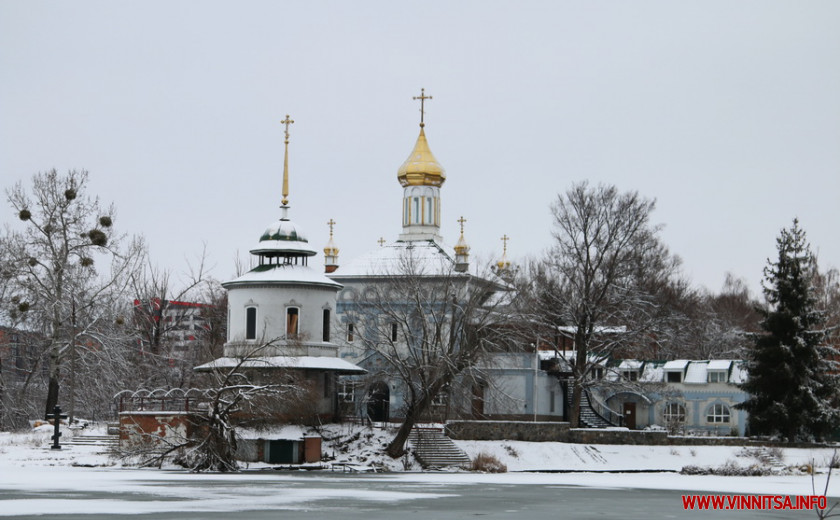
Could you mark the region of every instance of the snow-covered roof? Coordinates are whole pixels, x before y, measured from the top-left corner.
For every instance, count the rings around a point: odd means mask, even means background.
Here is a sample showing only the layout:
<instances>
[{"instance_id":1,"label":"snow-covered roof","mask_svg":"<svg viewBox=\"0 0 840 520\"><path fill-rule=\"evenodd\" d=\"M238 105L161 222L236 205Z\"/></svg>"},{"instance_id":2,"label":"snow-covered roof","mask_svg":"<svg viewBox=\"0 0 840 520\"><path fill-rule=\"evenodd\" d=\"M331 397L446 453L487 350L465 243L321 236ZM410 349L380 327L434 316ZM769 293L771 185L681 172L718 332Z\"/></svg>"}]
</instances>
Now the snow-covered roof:
<instances>
[{"instance_id":1,"label":"snow-covered roof","mask_svg":"<svg viewBox=\"0 0 840 520\"><path fill-rule=\"evenodd\" d=\"M641 369L638 381L645 382L667 382L666 372L685 372L681 382L688 384L704 384L708 382L708 372L713 371L721 372L731 370L728 379L728 384L742 384L747 378L746 367L742 361L734 360L674 360L665 362L661 361L652 361L625 359L605 374L605 379L613 381L621 380L621 372ZM541 351L541 359L546 358Z\"/></svg>"},{"instance_id":2,"label":"snow-covered roof","mask_svg":"<svg viewBox=\"0 0 840 520\"><path fill-rule=\"evenodd\" d=\"M267 428L250 428L238 427L236 430L237 436L242 439L257 439L280 440L302 440L304 437L311 436L310 428L299 425L280 425L282 426Z\"/></svg>"},{"instance_id":3,"label":"snow-covered roof","mask_svg":"<svg viewBox=\"0 0 840 520\"><path fill-rule=\"evenodd\" d=\"M235 279L221 284L226 288L234 287L241 284L265 283L280 284L299 284L320 285L332 287L339 289L344 286L325 276L322 270L317 270L305 265L283 264L274 264L272 265L262 265Z\"/></svg>"},{"instance_id":4,"label":"snow-covered roof","mask_svg":"<svg viewBox=\"0 0 840 520\"><path fill-rule=\"evenodd\" d=\"M256 357L243 361L239 358L229 357L222 357L205 364L195 367L196 371L209 371L217 369L228 369L233 368L240 364L244 368L285 369L320 370L331 371L344 374L361 374L367 371L352 363L336 357L308 356L271 356L269 357Z\"/></svg>"},{"instance_id":5,"label":"snow-covered roof","mask_svg":"<svg viewBox=\"0 0 840 520\"><path fill-rule=\"evenodd\" d=\"M639 370L642 366L645 361L638 360L634 360L626 359L621 361L617 368L620 371L635 370Z\"/></svg>"},{"instance_id":6,"label":"snow-covered roof","mask_svg":"<svg viewBox=\"0 0 840 520\"><path fill-rule=\"evenodd\" d=\"M741 384L745 382L748 378L748 373L747 369L746 364L740 361L734 361L729 379L729 383L734 384Z\"/></svg>"},{"instance_id":7,"label":"snow-covered roof","mask_svg":"<svg viewBox=\"0 0 840 520\"><path fill-rule=\"evenodd\" d=\"M595 334L617 334L626 333L628 327L624 326L596 326L593 330ZM560 326L556 327L556 331L563 332L569 334L575 334L577 331L577 327L573 326Z\"/></svg>"},{"instance_id":8,"label":"snow-covered roof","mask_svg":"<svg viewBox=\"0 0 840 520\"><path fill-rule=\"evenodd\" d=\"M664 371L683 371L689 363L689 360L673 360L666 362L663 366Z\"/></svg>"},{"instance_id":9,"label":"snow-covered roof","mask_svg":"<svg viewBox=\"0 0 840 520\"><path fill-rule=\"evenodd\" d=\"M645 382L661 382L664 378L664 364L660 362L645 362L641 376L640 374L639 380Z\"/></svg>"},{"instance_id":10,"label":"snow-covered roof","mask_svg":"<svg viewBox=\"0 0 840 520\"><path fill-rule=\"evenodd\" d=\"M433 240L423 240L421 241L400 241L394 242L368 252L356 258L345 264L340 264L338 268L332 275L337 278L348 277L362 277L406 274L435 275L447 275L452 272L454 264L454 250Z\"/></svg>"},{"instance_id":11,"label":"snow-covered roof","mask_svg":"<svg viewBox=\"0 0 840 520\"><path fill-rule=\"evenodd\" d=\"M264 255L295 254L306 256L312 256L317 253L309 246L308 240L298 227L291 221L286 218L282 218L268 226L261 236L258 243L250 252L256 255Z\"/></svg>"},{"instance_id":12,"label":"snow-covered roof","mask_svg":"<svg viewBox=\"0 0 840 520\"><path fill-rule=\"evenodd\" d=\"M708 361L691 361L686 372L684 383L688 384L705 383L707 382L707 373Z\"/></svg>"},{"instance_id":13,"label":"snow-covered roof","mask_svg":"<svg viewBox=\"0 0 840 520\"><path fill-rule=\"evenodd\" d=\"M724 370L728 371L732 364L732 360L710 360L708 366L708 370Z\"/></svg>"}]
</instances>

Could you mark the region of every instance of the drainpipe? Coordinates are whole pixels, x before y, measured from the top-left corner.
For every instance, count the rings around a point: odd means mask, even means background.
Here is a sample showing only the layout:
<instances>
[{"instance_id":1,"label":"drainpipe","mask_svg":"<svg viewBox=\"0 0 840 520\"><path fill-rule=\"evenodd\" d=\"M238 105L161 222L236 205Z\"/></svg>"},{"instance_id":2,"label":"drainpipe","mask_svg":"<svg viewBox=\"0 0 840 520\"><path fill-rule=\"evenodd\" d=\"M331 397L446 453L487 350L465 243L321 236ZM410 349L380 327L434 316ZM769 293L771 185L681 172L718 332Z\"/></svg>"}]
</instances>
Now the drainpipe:
<instances>
[{"instance_id":1,"label":"drainpipe","mask_svg":"<svg viewBox=\"0 0 840 520\"><path fill-rule=\"evenodd\" d=\"M537 423L537 408L538 396L537 398L538 390L538 382L539 360L539 353L538 349L539 341L539 337L537 337L537 342L534 346L535 356L534 376L533 391L533 421Z\"/></svg>"}]
</instances>

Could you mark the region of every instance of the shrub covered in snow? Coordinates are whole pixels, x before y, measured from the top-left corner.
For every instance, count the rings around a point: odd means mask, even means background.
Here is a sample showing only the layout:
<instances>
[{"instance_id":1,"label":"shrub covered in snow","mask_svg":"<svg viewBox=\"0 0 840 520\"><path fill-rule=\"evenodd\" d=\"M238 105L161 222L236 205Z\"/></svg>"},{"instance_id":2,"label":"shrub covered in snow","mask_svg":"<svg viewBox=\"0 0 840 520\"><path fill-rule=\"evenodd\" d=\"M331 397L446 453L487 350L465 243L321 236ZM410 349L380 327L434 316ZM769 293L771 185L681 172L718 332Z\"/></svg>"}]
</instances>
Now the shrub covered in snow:
<instances>
[{"instance_id":1,"label":"shrub covered in snow","mask_svg":"<svg viewBox=\"0 0 840 520\"><path fill-rule=\"evenodd\" d=\"M765 476L775 474L772 469L764 466L754 465L744 467L738 465L732 461L728 461L721 466L715 467L708 466L704 467L693 465L684 466L679 473L685 475L706 475L729 476Z\"/></svg>"},{"instance_id":2,"label":"shrub covered in snow","mask_svg":"<svg viewBox=\"0 0 840 520\"><path fill-rule=\"evenodd\" d=\"M494 456L485 452L481 452L473 459L471 469L475 471L490 473L503 473L507 472L507 466Z\"/></svg>"}]
</instances>

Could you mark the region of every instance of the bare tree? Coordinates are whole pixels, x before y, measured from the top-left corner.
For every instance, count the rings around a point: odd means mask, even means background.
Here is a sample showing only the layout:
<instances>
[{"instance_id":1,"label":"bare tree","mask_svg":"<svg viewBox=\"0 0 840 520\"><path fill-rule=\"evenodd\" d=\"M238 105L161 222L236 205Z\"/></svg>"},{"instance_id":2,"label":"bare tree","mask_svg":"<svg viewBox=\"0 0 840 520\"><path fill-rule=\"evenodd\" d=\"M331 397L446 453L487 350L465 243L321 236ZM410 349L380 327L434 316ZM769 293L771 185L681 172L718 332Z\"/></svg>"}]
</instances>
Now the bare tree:
<instances>
[{"instance_id":1,"label":"bare tree","mask_svg":"<svg viewBox=\"0 0 840 520\"><path fill-rule=\"evenodd\" d=\"M134 298L133 323L138 334L139 352L139 373L145 387L165 386L174 387L192 386L194 373L192 367L220 356L225 333L227 300L225 292L217 281L207 276L206 255L202 252L196 265L188 264L188 272L176 279L171 271L155 268L149 262L132 280L131 289Z\"/></svg>"},{"instance_id":2,"label":"bare tree","mask_svg":"<svg viewBox=\"0 0 840 520\"><path fill-rule=\"evenodd\" d=\"M131 458L139 457L142 466L160 465L168 459L195 472L206 471L237 471L239 467L236 458L238 439L237 428L248 427L259 428L280 423L289 416L290 412L298 409L310 402L312 389L302 372L291 369L269 368L261 354L274 345L273 341L256 346L229 366L218 366L211 371L212 383L201 391L201 402L193 405L188 417L189 427L185 435L162 438L156 433L135 440L132 447L123 454Z\"/></svg>"},{"instance_id":3,"label":"bare tree","mask_svg":"<svg viewBox=\"0 0 840 520\"><path fill-rule=\"evenodd\" d=\"M396 458L403 454L405 443L414 424L426 416L434 399L461 379L468 378L471 367L496 344L500 331L493 326L500 322L499 305L505 300L496 294L506 289L497 278L481 277L455 271L454 264L445 259L430 262L416 257L409 247L399 259L395 271L375 278L375 282L363 287L361 298L348 313L350 319L357 327L361 345L366 353L376 353L388 366L388 374L397 380L404 394L403 411L404 421L386 450L389 455Z\"/></svg>"},{"instance_id":4,"label":"bare tree","mask_svg":"<svg viewBox=\"0 0 840 520\"><path fill-rule=\"evenodd\" d=\"M579 426L581 401L585 386L592 380L591 371L621 348L627 353L627 347L657 340L657 335L652 333L654 324L660 324L668 309L662 304L663 288L668 288L679 264L657 238L659 228L650 224L650 215L655 206L655 202L642 198L637 192L621 193L612 186L590 187L586 182L575 185L564 194L559 195L552 207L555 245L541 262L532 269L529 282L535 322L550 331L562 326L574 329L574 358L571 363L573 388L570 421L573 427Z\"/></svg>"},{"instance_id":5,"label":"bare tree","mask_svg":"<svg viewBox=\"0 0 840 520\"><path fill-rule=\"evenodd\" d=\"M74 364L78 339L103 324L103 307L123 292L131 273L145 255L142 241L115 234L112 228L114 207L103 207L98 199L86 193L88 174L83 171L71 171L64 176L52 171L36 174L29 189L19 183L7 191L8 201L22 225L20 231L7 226L3 243L9 258L8 268L13 295L18 301L17 310L27 328L40 331L44 338L48 378L45 412L49 413L58 402L63 369L66 360ZM70 385L74 383L75 371L70 370Z\"/></svg>"}]
</instances>

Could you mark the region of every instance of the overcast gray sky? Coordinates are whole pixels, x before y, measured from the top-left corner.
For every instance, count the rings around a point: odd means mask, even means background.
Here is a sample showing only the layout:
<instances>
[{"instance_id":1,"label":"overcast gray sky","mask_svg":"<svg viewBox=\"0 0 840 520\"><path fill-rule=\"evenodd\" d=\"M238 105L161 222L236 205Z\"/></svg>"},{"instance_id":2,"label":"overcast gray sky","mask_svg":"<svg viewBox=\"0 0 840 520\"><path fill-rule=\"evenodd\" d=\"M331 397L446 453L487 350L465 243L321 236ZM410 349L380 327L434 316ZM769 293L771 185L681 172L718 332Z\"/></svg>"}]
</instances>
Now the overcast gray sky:
<instances>
[{"instance_id":1,"label":"overcast gray sky","mask_svg":"<svg viewBox=\"0 0 840 520\"><path fill-rule=\"evenodd\" d=\"M458 239L458 216L467 217L466 236L477 257L498 256L506 232L512 259L538 254L551 244L549 203L574 182L610 183L658 200L653 222L664 223L663 239L684 261L685 274L697 284L718 291L728 270L757 290L767 258L775 255L775 236L798 215L824 268L840 264L840 2L793 1L433 1L415 2L145 1L141 2L0 0L0 177L4 187L51 168L90 170L92 192L117 205L118 229L147 236L154 262L177 272L206 245L217 279L230 278L237 249L244 256L279 213L284 115L291 114L291 215L320 252L328 238L327 219L336 219L336 240L344 263L400 233L401 190L395 175L416 141L420 107L411 98L423 87L435 98L427 103L426 128L430 147L448 173L442 192L444 237L451 245ZM4 223L15 218L5 209Z\"/></svg>"}]
</instances>

